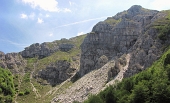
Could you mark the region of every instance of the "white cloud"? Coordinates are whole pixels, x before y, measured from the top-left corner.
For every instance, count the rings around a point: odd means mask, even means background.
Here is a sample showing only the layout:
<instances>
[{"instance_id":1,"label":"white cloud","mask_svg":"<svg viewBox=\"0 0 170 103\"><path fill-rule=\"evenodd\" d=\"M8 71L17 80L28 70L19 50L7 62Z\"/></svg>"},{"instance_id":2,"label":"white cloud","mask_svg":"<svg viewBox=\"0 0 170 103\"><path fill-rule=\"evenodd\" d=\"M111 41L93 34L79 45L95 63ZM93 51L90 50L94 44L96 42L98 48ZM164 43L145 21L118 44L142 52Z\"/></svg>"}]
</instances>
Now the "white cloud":
<instances>
[{"instance_id":1,"label":"white cloud","mask_svg":"<svg viewBox=\"0 0 170 103\"><path fill-rule=\"evenodd\" d=\"M50 33L49 35L50 37L53 36L53 33Z\"/></svg>"},{"instance_id":2,"label":"white cloud","mask_svg":"<svg viewBox=\"0 0 170 103\"><path fill-rule=\"evenodd\" d=\"M70 6L74 5L76 3L69 1Z\"/></svg>"},{"instance_id":3,"label":"white cloud","mask_svg":"<svg viewBox=\"0 0 170 103\"><path fill-rule=\"evenodd\" d=\"M58 2L55 0L47 0L49 1L45 0L23 0L21 1L27 4L31 5L32 8L34 8L38 7L46 11L53 12L59 12L60 11L58 7L56 6L58 6Z\"/></svg>"},{"instance_id":4,"label":"white cloud","mask_svg":"<svg viewBox=\"0 0 170 103\"><path fill-rule=\"evenodd\" d=\"M9 40L1 39L0 40L6 42L7 42L13 45L20 47L25 47L29 45L27 44L23 44L14 42Z\"/></svg>"},{"instance_id":5,"label":"white cloud","mask_svg":"<svg viewBox=\"0 0 170 103\"><path fill-rule=\"evenodd\" d=\"M84 34L84 32L80 32L76 35L79 36Z\"/></svg>"},{"instance_id":6,"label":"white cloud","mask_svg":"<svg viewBox=\"0 0 170 103\"><path fill-rule=\"evenodd\" d=\"M108 17L109 17L111 16L108 16L104 17L96 18L84 20L76 22L63 25L56 27L57 28L64 27L72 25L74 25L82 23L96 20L102 19L106 18L105 19Z\"/></svg>"},{"instance_id":7,"label":"white cloud","mask_svg":"<svg viewBox=\"0 0 170 103\"><path fill-rule=\"evenodd\" d=\"M71 12L71 10L67 8L65 8L64 7L63 12Z\"/></svg>"},{"instance_id":8,"label":"white cloud","mask_svg":"<svg viewBox=\"0 0 170 103\"><path fill-rule=\"evenodd\" d=\"M21 16L20 17L23 19L27 19L29 17L25 14L23 13L19 15Z\"/></svg>"},{"instance_id":9,"label":"white cloud","mask_svg":"<svg viewBox=\"0 0 170 103\"><path fill-rule=\"evenodd\" d=\"M30 15L22 13L21 15L20 13L20 18L25 19L34 19L35 15L35 13L31 13Z\"/></svg>"},{"instance_id":10,"label":"white cloud","mask_svg":"<svg viewBox=\"0 0 170 103\"><path fill-rule=\"evenodd\" d=\"M37 23L41 24L41 23L45 22L41 19L39 17Z\"/></svg>"},{"instance_id":11,"label":"white cloud","mask_svg":"<svg viewBox=\"0 0 170 103\"><path fill-rule=\"evenodd\" d=\"M48 13L47 15L46 13L45 17L49 17Z\"/></svg>"},{"instance_id":12,"label":"white cloud","mask_svg":"<svg viewBox=\"0 0 170 103\"><path fill-rule=\"evenodd\" d=\"M150 7L153 9L161 10L165 10L170 9L170 0L155 0L151 2Z\"/></svg>"}]
</instances>

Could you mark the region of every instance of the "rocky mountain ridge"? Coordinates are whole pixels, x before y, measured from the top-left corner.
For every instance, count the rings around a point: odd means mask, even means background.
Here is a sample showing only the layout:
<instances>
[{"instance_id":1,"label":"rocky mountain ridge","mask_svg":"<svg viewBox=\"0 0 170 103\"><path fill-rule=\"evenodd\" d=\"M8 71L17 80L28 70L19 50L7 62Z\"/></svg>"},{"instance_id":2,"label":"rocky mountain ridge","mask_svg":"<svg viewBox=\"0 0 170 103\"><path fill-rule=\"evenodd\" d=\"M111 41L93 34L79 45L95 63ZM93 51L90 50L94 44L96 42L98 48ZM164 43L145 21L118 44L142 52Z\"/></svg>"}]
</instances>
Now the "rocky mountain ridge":
<instances>
[{"instance_id":1,"label":"rocky mountain ridge","mask_svg":"<svg viewBox=\"0 0 170 103\"><path fill-rule=\"evenodd\" d=\"M164 51L166 47L170 46L170 22L169 11L161 11L161 12L154 10L149 10L137 5L135 5L126 11L117 14L116 16L110 17L104 21L97 24L93 27L92 32L88 33L81 46L81 50L80 69L77 75L82 78L75 82L76 85L69 87L66 91L66 93L59 95L52 100L52 103L58 102L67 103L77 100L81 102L87 98L89 94L96 94L106 86L110 85L114 85L117 81L121 81L124 77L129 77L144 70L153 64L152 63L158 59ZM162 34L162 28L167 28ZM101 75L98 78L97 75ZM100 83L96 83L97 80ZM106 84L104 83L109 82Z\"/></svg>"},{"instance_id":2,"label":"rocky mountain ridge","mask_svg":"<svg viewBox=\"0 0 170 103\"><path fill-rule=\"evenodd\" d=\"M144 70L150 66L151 66L154 61L158 59L165 50L170 44L170 11L160 11L145 9L138 5L134 5L129 9L119 13L112 17L109 17L105 20L96 24L93 28L91 32L86 35L81 36L69 39L64 39L58 40L51 42L41 43L43 44L36 43L31 45L24 50L18 53L11 53L5 54L2 52L0 52L0 67L8 69L13 72L14 75L18 73L22 73L21 80L26 75L30 75L30 83L32 87L33 91L30 95L25 96L25 100L17 95L16 101L20 101L17 103L27 102L33 94L40 94L42 95L36 98L32 98L32 101L38 103L47 102L51 101L51 103L61 102L62 103L70 103L74 101L78 101L82 102L91 94L97 94L107 86L110 85L114 85L117 81L121 81L124 77L129 77ZM19 90L23 90L24 87L18 85ZM24 83L24 79L19 81L20 84ZM37 93L38 90L41 93ZM52 85L52 87L48 86Z\"/></svg>"},{"instance_id":3,"label":"rocky mountain ridge","mask_svg":"<svg viewBox=\"0 0 170 103\"><path fill-rule=\"evenodd\" d=\"M158 31L157 29L152 27L153 23L158 20L163 18L167 15L160 12L154 10L150 10L142 8L141 6L135 5L126 11L119 13L115 16L109 18L102 22L100 22L93 27L92 32L88 34L83 43L81 46L82 54L81 53L80 75L82 76L92 70L97 69L103 66L107 61L101 65L99 62L101 57L105 56L108 60L110 60L116 57L120 57L122 55L127 53L131 53L133 59L130 62L129 69L135 69L137 74L137 72L143 70L152 64L152 62L159 58L162 52L160 49L163 45L168 45L169 43L165 44L161 44L161 40L157 38L158 36ZM136 73L131 73L134 74ZM131 75L130 73L129 76Z\"/></svg>"},{"instance_id":4,"label":"rocky mountain ridge","mask_svg":"<svg viewBox=\"0 0 170 103\"><path fill-rule=\"evenodd\" d=\"M20 52L20 55L21 53L22 57L29 58L37 57L42 58L49 56L54 53L61 50L61 51L65 51L66 52L72 49L73 47L74 49L74 45L69 43L57 43L57 41L55 42L45 42L41 44L37 43L33 44L28 47L25 48L25 50ZM65 41L66 42L70 40L65 39L61 39L61 41Z\"/></svg>"}]
</instances>

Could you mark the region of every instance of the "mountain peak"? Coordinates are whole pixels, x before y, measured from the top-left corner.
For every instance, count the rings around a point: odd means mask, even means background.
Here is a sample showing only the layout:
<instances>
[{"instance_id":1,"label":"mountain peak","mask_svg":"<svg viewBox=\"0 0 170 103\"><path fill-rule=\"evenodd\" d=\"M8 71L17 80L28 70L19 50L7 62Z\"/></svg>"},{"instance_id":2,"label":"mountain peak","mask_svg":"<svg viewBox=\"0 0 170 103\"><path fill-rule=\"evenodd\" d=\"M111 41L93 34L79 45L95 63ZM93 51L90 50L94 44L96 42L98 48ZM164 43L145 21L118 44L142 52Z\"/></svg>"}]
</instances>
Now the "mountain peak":
<instances>
[{"instance_id":1,"label":"mountain peak","mask_svg":"<svg viewBox=\"0 0 170 103\"><path fill-rule=\"evenodd\" d=\"M138 5L134 5L132 6L127 10L130 11L140 11L142 8L142 6Z\"/></svg>"},{"instance_id":2,"label":"mountain peak","mask_svg":"<svg viewBox=\"0 0 170 103\"><path fill-rule=\"evenodd\" d=\"M142 6L138 5L135 5L131 6L128 10L127 9L128 13L132 14L136 14L137 12L137 14L141 12Z\"/></svg>"}]
</instances>

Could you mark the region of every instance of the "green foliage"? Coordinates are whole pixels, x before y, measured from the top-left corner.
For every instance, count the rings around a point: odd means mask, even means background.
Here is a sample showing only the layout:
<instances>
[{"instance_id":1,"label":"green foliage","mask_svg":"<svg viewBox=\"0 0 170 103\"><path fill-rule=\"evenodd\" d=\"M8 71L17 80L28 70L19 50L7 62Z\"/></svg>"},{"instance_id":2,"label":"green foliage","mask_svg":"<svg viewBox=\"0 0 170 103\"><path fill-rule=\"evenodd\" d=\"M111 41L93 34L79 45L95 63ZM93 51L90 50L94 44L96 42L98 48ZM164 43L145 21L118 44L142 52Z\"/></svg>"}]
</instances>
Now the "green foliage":
<instances>
[{"instance_id":1,"label":"green foliage","mask_svg":"<svg viewBox=\"0 0 170 103\"><path fill-rule=\"evenodd\" d=\"M33 70L34 68L34 63L36 63L38 59L39 58L26 58L27 62L26 69L25 68L26 72L29 72Z\"/></svg>"},{"instance_id":2,"label":"green foliage","mask_svg":"<svg viewBox=\"0 0 170 103\"><path fill-rule=\"evenodd\" d=\"M25 91L21 91L17 94L20 96L22 96L30 94L30 90L28 89L23 90Z\"/></svg>"},{"instance_id":3,"label":"green foliage","mask_svg":"<svg viewBox=\"0 0 170 103\"><path fill-rule=\"evenodd\" d=\"M109 86L105 91L101 92L99 96L101 97L99 98L103 98L101 99L107 102L105 103L115 103L116 101L116 97L114 93L115 92L113 87L111 86Z\"/></svg>"},{"instance_id":4,"label":"green foliage","mask_svg":"<svg viewBox=\"0 0 170 103\"><path fill-rule=\"evenodd\" d=\"M159 39L165 41L163 40L167 40L167 39L170 35L170 11L163 11L161 12L165 12L163 13L167 15L162 18L158 20L153 23L153 27L157 29L159 33L158 36Z\"/></svg>"},{"instance_id":5,"label":"green foliage","mask_svg":"<svg viewBox=\"0 0 170 103\"><path fill-rule=\"evenodd\" d=\"M102 99L98 96L96 95L90 95L88 100L84 101L84 103L103 103Z\"/></svg>"},{"instance_id":6,"label":"green foliage","mask_svg":"<svg viewBox=\"0 0 170 103\"><path fill-rule=\"evenodd\" d=\"M13 81L13 77L10 71L2 68L0 68L0 102L3 103L11 103L13 99L13 97L15 93L15 89Z\"/></svg>"},{"instance_id":7,"label":"green foliage","mask_svg":"<svg viewBox=\"0 0 170 103\"><path fill-rule=\"evenodd\" d=\"M18 94L19 96L23 96L24 94L24 92L19 92Z\"/></svg>"},{"instance_id":8,"label":"green foliage","mask_svg":"<svg viewBox=\"0 0 170 103\"><path fill-rule=\"evenodd\" d=\"M164 66L168 65L169 63L170 65L170 54L167 54L165 59L164 62Z\"/></svg>"},{"instance_id":9,"label":"green foliage","mask_svg":"<svg viewBox=\"0 0 170 103\"><path fill-rule=\"evenodd\" d=\"M30 94L30 90L29 89L25 89L24 94L26 95Z\"/></svg>"},{"instance_id":10,"label":"green foliage","mask_svg":"<svg viewBox=\"0 0 170 103\"><path fill-rule=\"evenodd\" d=\"M40 69L44 68L48 65L52 63L55 63L60 60L64 60L68 62L72 62L72 60L73 62L72 57L75 57L80 54L81 51L80 46L81 45L83 41L86 36L87 35L80 35L82 36L77 36L77 37L69 39L70 40L65 39L59 40L54 41L53 43L57 45L64 43L69 43L75 45L75 48L72 48L70 51L66 52L58 51L49 56L39 60L37 65L36 68L37 71Z\"/></svg>"},{"instance_id":11,"label":"green foliage","mask_svg":"<svg viewBox=\"0 0 170 103\"><path fill-rule=\"evenodd\" d=\"M75 101L72 102L75 103L79 103L81 102Z\"/></svg>"},{"instance_id":12,"label":"green foliage","mask_svg":"<svg viewBox=\"0 0 170 103\"><path fill-rule=\"evenodd\" d=\"M25 74L23 80L24 78L24 82L30 82L30 73L27 73Z\"/></svg>"},{"instance_id":13,"label":"green foliage","mask_svg":"<svg viewBox=\"0 0 170 103\"><path fill-rule=\"evenodd\" d=\"M159 31L159 36L158 34L159 39L163 40L167 40L168 36L169 34L170 36L170 24L166 24L168 25L160 26L157 28Z\"/></svg>"},{"instance_id":14,"label":"green foliage","mask_svg":"<svg viewBox=\"0 0 170 103\"><path fill-rule=\"evenodd\" d=\"M91 103L90 100L94 100L95 101L96 99L100 100L101 103L170 103L170 48L168 51L164 53L162 57L157 61L149 68L148 69L137 74L129 78L123 79L123 81L114 86L115 87L111 86L107 87L104 91L102 91L97 95L91 97L83 103Z\"/></svg>"},{"instance_id":15,"label":"green foliage","mask_svg":"<svg viewBox=\"0 0 170 103\"><path fill-rule=\"evenodd\" d=\"M111 17L109 18L108 18L103 22L105 22L113 26L120 22L121 20L122 19L117 20Z\"/></svg>"}]
</instances>

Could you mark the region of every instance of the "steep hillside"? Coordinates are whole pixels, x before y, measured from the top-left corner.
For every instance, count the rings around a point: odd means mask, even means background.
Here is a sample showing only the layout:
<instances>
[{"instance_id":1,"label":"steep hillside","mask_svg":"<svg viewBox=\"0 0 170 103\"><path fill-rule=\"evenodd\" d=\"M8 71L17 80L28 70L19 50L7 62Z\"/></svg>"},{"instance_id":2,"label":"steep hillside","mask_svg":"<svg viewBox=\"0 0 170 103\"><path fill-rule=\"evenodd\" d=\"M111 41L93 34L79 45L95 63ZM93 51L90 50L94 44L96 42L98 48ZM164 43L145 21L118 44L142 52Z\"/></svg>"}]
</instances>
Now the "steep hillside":
<instances>
[{"instance_id":1,"label":"steep hillside","mask_svg":"<svg viewBox=\"0 0 170 103\"><path fill-rule=\"evenodd\" d=\"M153 62L160 58L165 49L170 45L170 17L169 19L170 11L161 11L149 10L137 5L134 5L129 9L109 18L102 22L100 22L93 27L92 32L88 33L81 46L81 50L80 69L76 76L76 77L81 79L79 79L62 94L57 94L55 98L51 101L52 103L59 102L65 103L72 102L75 100L82 102L91 94L95 94L104 89L109 85L112 85L126 77L129 77L142 71L151 66Z\"/></svg>"},{"instance_id":2,"label":"steep hillside","mask_svg":"<svg viewBox=\"0 0 170 103\"><path fill-rule=\"evenodd\" d=\"M13 74L14 78L14 82L16 94L13 100L18 103L42 103L43 100L48 103L53 96L49 97L48 93L50 90L53 91L53 89L60 87L60 83L61 83L66 80L72 76L79 70L80 52L80 46L84 39L86 35L83 35L68 39L64 39L58 40L51 42L39 44L37 43L25 48L25 50L19 53L11 53L5 54L2 52L0 52L0 66L3 68L9 69ZM53 48L59 48L55 51L52 51L55 49Z\"/></svg>"},{"instance_id":3,"label":"steep hillside","mask_svg":"<svg viewBox=\"0 0 170 103\"><path fill-rule=\"evenodd\" d=\"M135 68L136 71L131 71L131 73L134 72L133 74L137 73L140 70L142 70L151 65L153 61L154 61L159 57L162 52L161 52L160 48L163 45L158 37L158 35L157 31L153 26L157 20L162 19L166 19L166 13L145 9L140 6L135 5L126 11L119 13L113 17L109 17L106 21L100 22L94 26L92 32L88 34L83 43L81 47L82 52L81 56L81 60L80 75L82 76L92 70L100 68L101 68L104 64L108 62L100 63L100 58L105 55L107 59L110 60L116 57L120 57L122 55L127 53L131 53L133 59L130 60L130 64L128 68L132 70ZM132 74L127 74L128 77Z\"/></svg>"},{"instance_id":4,"label":"steep hillside","mask_svg":"<svg viewBox=\"0 0 170 103\"><path fill-rule=\"evenodd\" d=\"M125 79L124 78L122 82L116 84L116 85L108 87L97 95L90 96L88 100L84 101L84 103L169 103L170 101L170 49L164 53L160 59L153 63L153 65L146 70L143 71L129 78Z\"/></svg>"},{"instance_id":5,"label":"steep hillside","mask_svg":"<svg viewBox=\"0 0 170 103\"><path fill-rule=\"evenodd\" d=\"M41 44L37 43L31 45L24 50L18 53L11 53L5 54L0 51L0 68L8 69L12 72L14 86L15 94L12 94L11 99L16 103L70 103L74 101L84 102L91 94L98 94L102 90L106 90L95 97L102 101L107 101L107 98L101 97L101 96L105 95L111 91L111 96L116 95L116 101L126 100L130 102L134 102L137 95L135 91L138 90L138 82L144 79L133 79L135 78L142 77L143 73L147 77L151 70L152 72L153 78L158 72L163 74L157 76L167 77L169 72L168 69L169 59L166 59L165 55L169 58L169 51L160 59L163 61L158 65L154 64L153 69L149 69L146 74L142 71L151 66L154 62L160 58L170 44L170 11L160 11L145 9L138 5L134 5L129 9L119 13L112 17L108 17L107 19L96 24L90 33L69 39L63 39L50 42L46 42ZM128 94L126 90L127 95L122 98L120 98L123 92L120 92L119 89L122 90L121 86L126 82L131 83L131 80L136 82L137 84L134 83L132 89L131 87ZM112 91L113 87L109 87L112 89L106 89L107 86L116 84L126 77L130 77L129 79L123 80L124 82L118 84L120 88L116 87L113 88L119 90L120 94L114 94L115 91ZM161 72L162 69L158 69L154 66L162 67L161 63L167 64L167 70ZM133 77L132 76L140 72L143 72L138 75ZM168 85L169 81L166 79L165 85ZM0 95L4 95L3 91ZM145 90L147 88L141 88ZM130 94L130 97L126 96ZM7 98L6 96L2 98Z\"/></svg>"}]
</instances>

